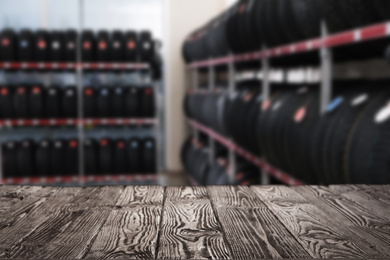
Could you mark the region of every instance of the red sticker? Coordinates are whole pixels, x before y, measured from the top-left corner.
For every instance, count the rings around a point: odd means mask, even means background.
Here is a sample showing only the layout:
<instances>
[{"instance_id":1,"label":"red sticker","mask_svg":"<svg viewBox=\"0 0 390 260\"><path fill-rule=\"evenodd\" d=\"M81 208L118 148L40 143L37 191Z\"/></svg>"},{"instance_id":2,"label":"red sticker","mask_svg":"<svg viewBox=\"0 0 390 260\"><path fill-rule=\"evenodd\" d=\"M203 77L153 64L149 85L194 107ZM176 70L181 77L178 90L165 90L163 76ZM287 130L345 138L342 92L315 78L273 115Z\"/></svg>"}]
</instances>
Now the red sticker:
<instances>
[{"instance_id":1,"label":"red sticker","mask_svg":"<svg viewBox=\"0 0 390 260\"><path fill-rule=\"evenodd\" d=\"M20 94L24 94L25 92L25 88L23 87L19 87L18 90L19 95Z\"/></svg>"},{"instance_id":2,"label":"red sticker","mask_svg":"<svg viewBox=\"0 0 390 260\"><path fill-rule=\"evenodd\" d=\"M269 99L265 101L262 103L262 110L264 111L268 109L271 103Z\"/></svg>"},{"instance_id":3,"label":"red sticker","mask_svg":"<svg viewBox=\"0 0 390 260\"><path fill-rule=\"evenodd\" d=\"M1 95L7 95L8 93L8 89L4 88L2 88L1 91Z\"/></svg>"},{"instance_id":4,"label":"red sticker","mask_svg":"<svg viewBox=\"0 0 390 260\"><path fill-rule=\"evenodd\" d=\"M4 46L8 46L9 44L10 43L8 38L4 38L3 40L2 38L2 45Z\"/></svg>"},{"instance_id":5,"label":"red sticker","mask_svg":"<svg viewBox=\"0 0 390 260\"><path fill-rule=\"evenodd\" d=\"M39 87L35 87L32 89L32 93L35 94L39 94L40 92L40 88Z\"/></svg>"},{"instance_id":6,"label":"red sticker","mask_svg":"<svg viewBox=\"0 0 390 260\"><path fill-rule=\"evenodd\" d=\"M78 147L77 146L77 141L73 140L69 142L69 146L72 148Z\"/></svg>"},{"instance_id":7,"label":"red sticker","mask_svg":"<svg viewBox=\"0 0 390 260\"><path fill-rule=\"evenodd\" d=\"M129 41L127 45L129 49L134 49L135 47L135 42L133 41Z\"/></svg>"},{"instance_id":8,"label":"red sticker","mask_svg":"<svg viewBox=\"0 0 390 260\"><path fill-rule=\"evenodd\" d=\"M294 118L295 122L301 122L304 118L306 114L306 110L303 106L303 108L300 108L296 113Z\"/></svg>"},{"instance_id":9,"label":"red sticker","mask_svg":"<svg viewBox=\"0 0 390 260\"><path fill-rule=\"evenodd\" d=\"M88 88L89 89L85 89L85 94L88 96L92 95L93 93L92 89Z\"/></svg>"},{"instance_id":10,"label":"red sticker","mask_svg":"<svg viewBox=\"0 0 390 260\"><path fill-rule=\"evenodd\" d=\"M107 139L102 139L100 142L101 146L107 146L108 142Z\"/></svg>"},{"instance_id":11,"label":"red sticker","mask_svg":"<svg viewBox=\"0 0 390 260\"><path fill-rule=\"evenodd\" d=\"M240 7L240 10L239 11L241 15L244 11L245 12L246 7L245 4L242 4Z\"/></svg>"},{"instance_id":12,"label":"red sticker","mask_svg":"<svg viewBox=\"0 0 390 260\"><path fill-rule=\"evenodd\" d=\"M42 49L46 48L46 42L43 40L39 40L37 44L40 49Z\"/></svg>"},{"instance_id":13,"label":"red sticker","mask_svg":"<svg viewBox=\"0 0 390 260\"><path fill-rule=\"evenodd\" d=\"M86 40L83 44L83 48L86 49L90 49L91 47L91 43L87 41Z\"/></svg>"},{"instance_id":14,"label":"red sticker","mask_svg":"<svg viewBox=\"0 0 390 260\"><path fill-rule=\"evenodd\" d=\"M100 41L99 44L99 48L102 49L106 49L107 45L105 41Z\"/></svg>"},{"instance_id":15,"label":"red sticker","mask_svg":"<svg viewBox=\"0 0 390 260\"><path fill-rule=\"evenodd\" d=\"M247 102L251 100L253 96L253 93L248 93L244 96L243 101L246 102Z\"/></svg>"}]
</instances>

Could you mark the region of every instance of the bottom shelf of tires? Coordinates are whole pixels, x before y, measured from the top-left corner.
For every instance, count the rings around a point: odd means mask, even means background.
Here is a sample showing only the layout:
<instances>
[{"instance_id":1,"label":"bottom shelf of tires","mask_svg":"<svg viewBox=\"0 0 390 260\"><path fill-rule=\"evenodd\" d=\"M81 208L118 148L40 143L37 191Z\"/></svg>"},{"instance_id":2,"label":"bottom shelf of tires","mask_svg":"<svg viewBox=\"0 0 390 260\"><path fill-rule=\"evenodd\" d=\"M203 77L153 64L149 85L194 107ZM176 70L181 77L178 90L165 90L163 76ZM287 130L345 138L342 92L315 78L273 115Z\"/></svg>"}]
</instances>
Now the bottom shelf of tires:
<instances>
[{"instance_id":1,"label":"bottom shelf of tires","mask_svg":"<svg viewBox=\"0 0 390 260\"><path fill-rule=\"evenodd\" d=\"M43 139L38 142L31 139L27 139L19 141L9 141L3 144L2 150L3 170L3 183L11 184L34 183L40 184L47 183L56 183L97 182L146 181L157 181L156 166L156 148L155 139L150 137L139 138L134 137L129 139L119 139L103 138L97 139L89 138L84 141L84 169L85 175L81 179L79 175L79 143L76 138L66 139Z\"/></svg>"},{"instance_id":2,"label":"bottom shelf of tires","mask_svg":"<svg viewBox=\"0 0 390 260\"><path fill-rule=\"evenodd\" d=\"M229 95L227 90L222 88L214 92L200 91L186 95L185 108L187 116L206 128L215 133L223 133L219 136L229 136L232 141L231 145L243 148L256 158L265 158L268 163L288 173L294 178L308 184L390 184L390 92L388 88L390 80L337 80L333 81L334 95L325 112L321 114L319 110L319 84L290 84L274 83L271 87L271 94L269 100L263 100L259 87L261 82L254 80L237 83L237 89L233 95ZM258 166L269 167L260 162Z\"/></svg>"}]
</instances>

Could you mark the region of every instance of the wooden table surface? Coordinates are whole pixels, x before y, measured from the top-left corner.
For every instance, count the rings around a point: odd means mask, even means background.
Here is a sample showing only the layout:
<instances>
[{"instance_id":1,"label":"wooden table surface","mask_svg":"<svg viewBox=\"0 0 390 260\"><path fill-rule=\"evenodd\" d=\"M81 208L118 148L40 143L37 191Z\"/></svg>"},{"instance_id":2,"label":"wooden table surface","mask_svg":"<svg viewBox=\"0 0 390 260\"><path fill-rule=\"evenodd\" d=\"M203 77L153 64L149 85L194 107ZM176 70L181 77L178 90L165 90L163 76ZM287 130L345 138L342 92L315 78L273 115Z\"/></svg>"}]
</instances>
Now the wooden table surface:
<instances>
[{"instance_id":1,"label":"wooden table surface","mask_svg":"<svg viewBox=\"0 0 390 260\"><path fill-rule=\"evenodd\" d=\"M114 258L125 259L135 258L148 259L201 259L205 258L220 259L261 259L284 258L306 259L311 258L353 258L378 259L390 257L390 186L364 186L332 186L328 187L308 186L293 187L279 186L251 186L170 187L150 186L113 186L78 188L66 188L27 186L0 186L0 258L39 259L43 258L58 259L110 259Z\"/></svg>"}]
</instances>

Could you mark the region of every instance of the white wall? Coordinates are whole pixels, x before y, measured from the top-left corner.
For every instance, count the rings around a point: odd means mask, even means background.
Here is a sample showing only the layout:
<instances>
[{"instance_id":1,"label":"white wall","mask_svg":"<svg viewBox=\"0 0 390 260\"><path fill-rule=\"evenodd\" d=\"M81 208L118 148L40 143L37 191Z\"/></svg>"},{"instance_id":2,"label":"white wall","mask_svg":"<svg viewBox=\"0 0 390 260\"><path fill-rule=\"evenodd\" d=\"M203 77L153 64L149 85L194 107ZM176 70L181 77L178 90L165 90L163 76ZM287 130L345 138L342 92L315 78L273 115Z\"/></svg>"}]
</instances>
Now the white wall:
<instances>
[{"instance_id":1,"label":"white wall","mask_svg":"<svg viewBox=\"0 0 390 260\"><path fill-rule=\"evenodd\" d=\"M166 98L165 102L166 116L166 162L167 170L172 171L179 171L183 168L180 159L180 150L185 138L185 118L182 107L185 92L184 79L184 65L181 53L182 45L183 41L188 34L196 28L202 25L236 1L237 0L165 0L164 18L164 32L165 80Z\"/></svg>"}]
</instances>

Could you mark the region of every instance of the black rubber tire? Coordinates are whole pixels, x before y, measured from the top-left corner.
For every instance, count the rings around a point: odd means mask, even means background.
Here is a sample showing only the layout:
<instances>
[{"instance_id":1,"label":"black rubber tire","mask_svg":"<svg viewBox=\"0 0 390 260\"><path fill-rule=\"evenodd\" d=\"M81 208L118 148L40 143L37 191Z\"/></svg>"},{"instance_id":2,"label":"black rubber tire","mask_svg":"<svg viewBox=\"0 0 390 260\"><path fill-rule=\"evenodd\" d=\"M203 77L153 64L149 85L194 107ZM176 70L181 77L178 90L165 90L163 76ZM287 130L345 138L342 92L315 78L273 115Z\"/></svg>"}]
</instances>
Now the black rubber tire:
<instances>
[{"instance_id":1,"label":"black rubber tire","mask_svg":"<svg viewBox=\"0 0 390 260\"><path fill-rule=\"evenodd\" d=\"M293 0L292 5L292 9L294 17L297 27L300 31L299 35L302 35L302 38L298 40L302 40L315 38L320 36L320 32L322 15L319 0Z\"/></svg>"},{"instance_id":2,"label":"black rubber tire","mask_svg":"<svg viewBox=\"0 0 390 260\"><path fill-rule=\"evenodd\" d=\"M155 174L157 170L156 155L156 143L154 138L145 138L142 142L142 170L143 173L151 174Z\"/></svg>"},{"instance_id":3,"label":"black rubber tire","mask_svg":"<svg viewBox=\"0 0 390 260\"><path fill-rule=\"evenodd\" d=\"M22 177L20 175L18 164L18 158L19 142L9 141L2 145L3 149L3 155L2 153L3 164L4 178L9 178L14 177L14 178L18 177Z\"/></svg>"},{"instance_id":4,"label":"black rubber tire","mask_svg":"<svg viewBox=\"0 0 390 260\"><path fill-rule=\"evenodd\" d=\"M98 160L98 147L97 142L93 139L86 139L84 142L84 169L87 175L94 175L98 173L98 166L97 168Z\"/></svg>"},{"instance_id":5,"label":"black rubber tire","mask_svg":"<svg viewBox=\"0 0 390 260\"><path fill-rule=\"evenodd\" d=\"M101 138L99 142L98 157L99 174L104 175L108 175L112 173L113 169L113 143L111 139L107 138Z\"/></svg>"},{"instance_id":6,"label":"black rubber tire","mask_svg":"<svg viewBox=\"0 0 390 260\"><path fill-rule=\"evenodd\" d=\"M65 170L67 174L72 175L76 175L79 171L80 164L79 157L79 144L78 139L74 138L70 139L68 139L66 143L65 156L65 163L66 165ZM96 160L91 162L97 164ZM92 172L93 174L97 172ZM86 168L86 165L83 166ZM96 152L96 148L95 146L95 150Z\"/></svg>"},{"instance_id":7,"label":"black rubber tire","mask_svg":"<svg viewBox=\"0 0 390 260\"><path fill-rule=\"evenodd\" d=\"M377 13L381 15L381 19L383 20L387 20L390 19L390 2L387 0L372 0L372 2Z\"/></svg>"},{"instance_id":8,"label":"black rubber tire","mask_svg":"<svg viewBox=\"0 0 390 260\"><path fill-rule=\"evenodd\" d=\"M128 165L129 173L134 174L140 174L142 170L141 159L141 153L142 149L141 144L141 140L138 138L133 138L128 141L127 149L128 149L127 153L128 157Z\"/></svg>"},{"instance_id":9,"label":"black rubber tire","mask_svg":"<svg viewBox=\"0 0 390 260\"><path fill-rule=\"evenodd\" d=\"M45 100L45 105L46 109L45 113L45 117L50 118L61 118L62 116L61 106L62 94L63 91L57 86L52 86L47 89L47 92Z\"/></svg>"},{"instance_id":10,"label":"black rubber tire","mask_svg":"<svg viewBox=\"0 0 390 260\"><path fill-rule=\"evenodd\" d=\"M350 29L364 26L368 25L373 24L381 20L380 16L375 9L373 4L371 1L359 0L344 0L339 2L341 7L344 17L348 17L347 21Z\"/></svg>"},{"instance_id":11,"label":"black rubber tire","mask_svg":"<svg viewBox=\"0 0 390 260\"><path fill-rule=\"evenodd\" d=\"M46 109L44 106L45 97L45 93L44 89L40 86L32 86L34 87L30 88L30 92L28 96L29 97L30 111L30 116L33 118L43 118L44 116L44 112Z\"/></svg>"},{"instance_id":12,"label":"black rubber tire","mask_svg":"<svg viewBox=\"0 0 390 260\"><path fill-rule=\"evenodd\" d=\"M346 141L352 126L357 117L366 106L370 98L370 94L366 92L358 92L346 98L346 105L342 106L331 122L327 133L325 137L324 145L323 162L324 172L328 179L328 184L347 184L348 180L347 180L345 172L343 172L344 159L343 155L345 151ZM363 94L367 95L367 101L357 105L350 104L357 98Z\"/></svg>"},{"instance_id":13,"label":"black rubber tire","mask_svg":"<svg viewBox=\"0 0 390 260\"><path fill-rule=\"evenodd\" d=\"M0 118L5 119L10 119L15 117L13 101L13 97L14 93L13 92L13 88L8 86L2 86L0 89Z\"/></svg>"},{"instance_id":14,"label":"black rubber tire","mask_svg":"<svg viewBox=\"0 0 390 260\"><path fill-rule=\"evenodd\" d=\"M114 170L113 168L113 173L119 174L123 174L128 173L127 160L128 156L127 155L127 150L128 150L126 146L127 144L125 140L123 139L119 139L115 141L114 155L113 162Z\"/></svg>"},{"instance_id":15,"label":"black rubber tire","mask_svg":"<svg viewBox=\"0 0 390 260\"><path fill-rule=\"evenodd\" d=\"M61 139L58 139L53 141L52 148L52 152L50 158L51 167L53 175L57 175L61 176L68 172L66 170L67 165L66 154L66 145L65 141ZM74 162L70 163L74 165Z\"/></svg>"},{"instance_id":16,"label":"black rubber tire","mask_svg":"<svg viewBox=\"0 0 390 260\"><path fill-rule=\"evenodd\" d=\"M346 159L345 164L346 171L350 179L352 184L384 184L390 182L390 170L389 166L390 150L388 150L390 137L390 121L388 116L380 122L376 122L379 113L385 108L388 110L388 106L390 99L390 93L388 92L385 94L380 95L369 104L359 116L353 125L350 135L347 142L347 148L345 154Z\"/></svg>"},{"instance_id":17,"label":"black rubber tire","mask_svg":"<svg viewBox=\"0 0 390 260\"><path fill-rule=\"evenodd\" d=\"M348 29L349 28L347 19L349 19L343 15L341 4L343 2L339 0L321 0L321 9L323 10L323 14L327 25L330 32L333 33L343 31Z\"/></svg>"},{"instance_id":18,"label":"black rubber tire","mask_svg":"<svg viewBox=\"0 0 390 260\"><path fill-rule=\"evenodd\" d=\"M22 141L21 142L18 151L18 165L20 176L25 177L32 177L36 176L35 165L35 143L31 140L27 139Z\"/></svg>"}]
</instances>

